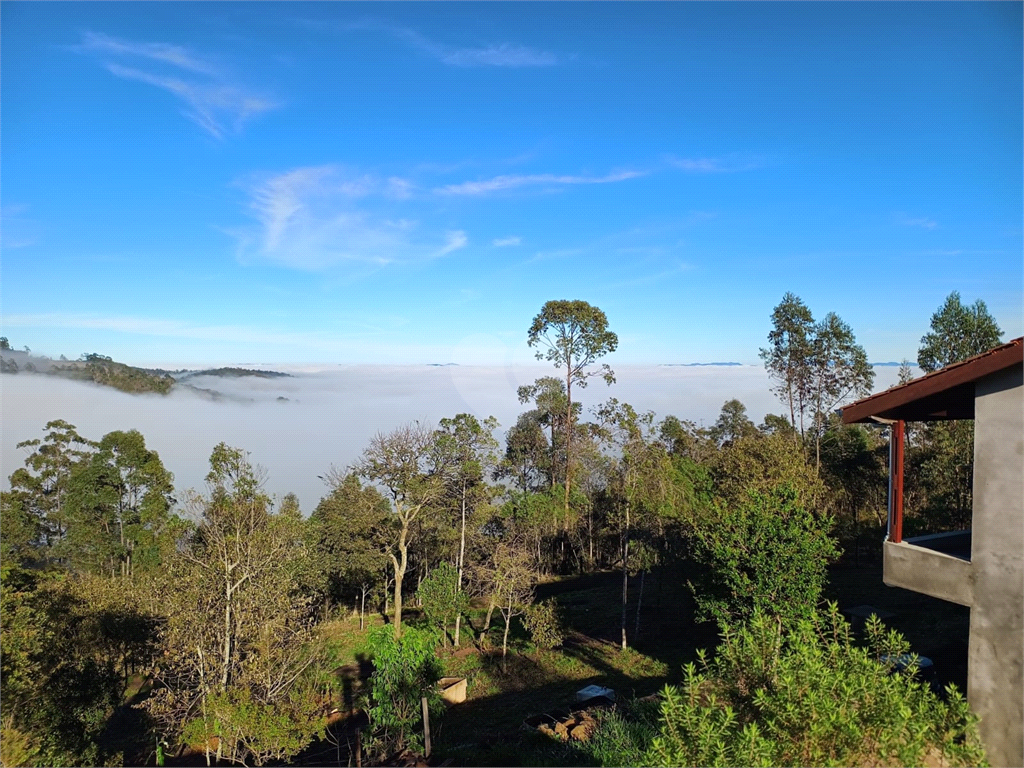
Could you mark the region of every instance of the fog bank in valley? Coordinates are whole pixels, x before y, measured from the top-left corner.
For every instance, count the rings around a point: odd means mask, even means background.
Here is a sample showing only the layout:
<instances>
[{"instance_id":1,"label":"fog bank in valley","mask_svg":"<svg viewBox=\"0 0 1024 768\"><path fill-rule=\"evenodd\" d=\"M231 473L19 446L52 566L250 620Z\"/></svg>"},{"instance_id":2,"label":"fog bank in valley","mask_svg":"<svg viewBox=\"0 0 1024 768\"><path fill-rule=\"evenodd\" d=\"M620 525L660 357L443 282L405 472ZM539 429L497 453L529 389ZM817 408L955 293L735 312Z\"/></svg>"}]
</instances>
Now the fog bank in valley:
<instances>
[{"instance_id":1,"label":"fog bank in valley","mask_svg":"<svg viewBox=\"0 0 1024 768\"><path fill-rule=\"evenodd\" d=\"M461 412L497 417L502 427L498 439L527 407L518 402L516 388L541 376L558 375L554 367L525 366L395 366L275 367L293 376L273 379L252 378L194 377L188 383L226 395L214 401L194 391L176 389L169 395L130 395L97 385L30 374L4 375L0 381L3 426L0 446L3 488L10 474L24 462L26 451L15 447L18 442L43 436L43 427L49 420L62 419L75 425L82 436L97 440L109 431L138 429L174 474L179 499L187 488L203 488L211 448L222 441L250 452L252 461L268 471L267 491L280 497L295 491L305 514L311 512L327 489L317 476L355 461L373 434L415 420L431 424ZM767 412L783 413L782 405L772 396L767 376L760 366L618 366L617 383L609 387L596 377L586 389L573 391L586 410L613 396L643 411L654 410L660 418L669 414L710 425L727 399L739 398L757 424ZM876 367L876 391L895 384L898 372L895 367Z\"/></svg>"}]
</instances>

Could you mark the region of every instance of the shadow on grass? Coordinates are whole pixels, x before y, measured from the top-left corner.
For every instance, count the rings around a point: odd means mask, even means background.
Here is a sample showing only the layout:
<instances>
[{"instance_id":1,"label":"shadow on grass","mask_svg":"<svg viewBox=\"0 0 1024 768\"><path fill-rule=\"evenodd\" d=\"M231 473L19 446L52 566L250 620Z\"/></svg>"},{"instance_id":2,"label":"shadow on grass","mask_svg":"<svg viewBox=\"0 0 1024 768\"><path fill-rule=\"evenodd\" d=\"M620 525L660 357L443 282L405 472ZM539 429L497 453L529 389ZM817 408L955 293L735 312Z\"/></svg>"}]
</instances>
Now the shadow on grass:
<instances>
[{"instance_id":1,"label":"shadow on grass","mask_svg":"<svg viewBox=\"0 0 1024 768\"><path fill-rule=\"evenodd\" d=\"M479 655L455 673L471 677L470 699L448 710L435 739L438 758L451 758L456 765L588 765L594 761L586 749L573 742L561 742L523 726L524 720L536 714L576 708L576 691L591 684L614 689L620 702L658 692L667 683L680 681L684 664L697 658L697 649L717 646L718 633L714 625L695 624L693 599L677 571L646 575L639 634L634 637L639 579L630 579L627 613L630 649L621 650L621 574L611 572L572 577L537 586L537 600L555 599L568 630L564 645L559 650L535 650L519 622L513 623L507 667L503 668L499 651ZM503 621L490 630L500 639Z\"/></svg>"}]
</instances>

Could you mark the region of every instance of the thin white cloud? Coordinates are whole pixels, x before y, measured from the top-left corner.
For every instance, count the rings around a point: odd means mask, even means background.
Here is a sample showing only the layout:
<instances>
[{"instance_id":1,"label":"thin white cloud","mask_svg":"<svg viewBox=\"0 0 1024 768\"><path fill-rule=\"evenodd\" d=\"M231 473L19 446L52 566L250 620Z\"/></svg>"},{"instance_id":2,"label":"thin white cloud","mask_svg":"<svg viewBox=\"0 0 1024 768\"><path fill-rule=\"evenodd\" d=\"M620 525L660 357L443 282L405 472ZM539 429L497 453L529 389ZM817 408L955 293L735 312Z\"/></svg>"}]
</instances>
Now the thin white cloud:
<instances>
[{"instance_id":1,"label":"thin white cloud","mask_svg":"<svg viewBox=\"0 0 1024 768\"><path fill-rule=\"evenodd\" d=\"M238 239L240 258L244 261L254 257L285 266L307 270L319 270L345 264L366 269L380 268L389 264L428 260L442 256L464 247L468 241L465 232L458 230L417 239L412 238L419 227L415 220L388 215L395 204L380 210L380 198L403 198L395 193L397 181L394 177L383 182L369 175L353 176L339 165L298 168L249 186L249 209L257 223L253 226L225 230ZM408 190L408 185L397 184L399 190ZM435 242L437 237L444 237L440 245Z\"/></svg>"},{"instance_id":2,"label":"thin white cloud","mask_svg":"<svg viewBox=\"0 0 1024 768\"><path fill-rule=\"evenodd\" d=\"M552 53L518 45L502 44L483 48L472 48L452 50L441 58L444 62L456 66L469 67L480 66L509 67L541 67L552 66L557 63L557 57Z\"/></svg>"},{"instance_id":3,"label":"thin white cloud","mask_svg":"<svg viewBox=\"0 0 1024 768\"><path fill-rule=\"evenodd\" d=\"M939 226L937 222L931 218L921 217L916 218L910 217L905 214L898 214L897 219L900 224L904 226L917 227L929 230L935 229Z\"/></svg>"},{"instance_id":4,"label":"thin white cloud","mask_svg":"<svg viewBox=\"0 0 1024 768\"><path fill-rule=\"evenodd\" d=\"M752 160L742 161L731 159L703 158L682 158L670 157L665 160L672 167L691 173L729 173L753 170L761 167L761 163Z\"/></svg>"},{"instance_id":5,"label":"thin white cloud","mask_svg":"<svg viewBox=\"0 0 1024 768\"><path fill-rule=\"evenodd\" d=\"M204 61L191 52L182 47L164 43L136 43L115 38L101 33L85 32L82 36L81 49L106 54L138 56L173 65L191 72L213 76L221 75L220 69L210 62Z\"/></svg>"},{"instance_id":6,"label":"thin white cloud","mask_svg":"<svg viewBox=\"0 0 1024 768\"><path fill-rule=\"evenodd\" d=\"M390 177L387 182L387 187L386 194L396 199L406 199L412 196L414 185L409 180L397 177Z\"/></svg>"},{"instance_id":7,"label":"thin white cloud","mask_svg":"<svg viewBox=\"0 0 1024 768\"><path fill-rule=\"evenodd\" d=\"M518 68L555 66L558 62L558 57L552 52L535 49L524 45L505 43L488 45L481 47L454 47L437 42L414 30L370 21L347 25L349 29L381 29L408 43L414 47L450 66L465 67L495 67Z\"/></svg>"},{"instance_id":8,"label":"thin white cloud","mask_svg":"<svg viewBox=\"0 0 1024 768\"><path fill-rule=\"evenodd\" d=\"M170 93L186 105L183 115L203 128L216 138L222 138L229 130L237 132L248 119L279 106L274 100L244 88L232 82L222 68L197 56L185 48L165 43L141 43L123 40L99 33L89 32L82 34L82 43L77 50L107 58L114 57L133 61L132 67L109 60L104 60L104 67L114 76L147 84ZM140 68L145 63L171 69L163 72Z\"/></svg>"},{"instance_id":9,"label":"thin white cloud","mask_svg":"<svg viewBox=\"0 0 1024 768\"><path fill-rule=\"evenodd\" d=\"M115 64L106 64L107 70L118 77L135 80L164 89L184 101L189 108L182 114L202 127L217 138L222 138L228 128L237 131L248 118L277 107L275 103L225 85L205 85L190 83L174 77L163 77Z\"/></svg>"},{"instance_id":10,"label":"thin white cloud","mask_svg":"<svg viewBox=\"0 0 1024 768\"><path fill-rule=\"evenodd\" d=\"M468 243L468 239L464 231L454 231L446 233L446 244L440 250L438 255L445 255L459 249L463 248Z\"/></svg>"},{"instance_id":11,"label":"thin white cloud","mask_svg":"<svg viewBox=\"0 0 1024 768\"><path fill-rule=\"evenodd\" d=\"M435 188L434 193L445 195L479 195L521 187L544 184L565 185L596 184L613 183L643 176L647 173L640 171L626 171L598 177L546 174L520 175L503 175L480 181L472 181Z\"/></svg>"},{"instance_id":12,"label":"thin white cloud","mask_svg":"<svg viewBox=\"0 0 1024 768\"><path fill-rule=\"evenodd\" d=\"M492 241L492 245L495 247L502 247L517 246L521 244L521 238L517 236L511 236L513 237L501 238L497 238Z\"/></svg>"}]
</instances>

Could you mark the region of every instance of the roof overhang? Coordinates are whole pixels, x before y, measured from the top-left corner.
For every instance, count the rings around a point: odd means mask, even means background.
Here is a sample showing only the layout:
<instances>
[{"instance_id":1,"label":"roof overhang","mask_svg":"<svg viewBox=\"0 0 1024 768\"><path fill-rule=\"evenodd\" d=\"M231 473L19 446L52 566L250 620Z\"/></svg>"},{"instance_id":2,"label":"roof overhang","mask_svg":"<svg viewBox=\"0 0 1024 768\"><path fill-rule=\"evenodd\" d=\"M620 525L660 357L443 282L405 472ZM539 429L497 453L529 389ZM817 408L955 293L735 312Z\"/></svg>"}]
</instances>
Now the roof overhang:
<instances>
[{"instance_id":1,"label":"roof overhang","mask_svg":"<svg viewBox=\"0 0 1024 768\"><path fill-rule=\"evenodd\" d=\"M936 421L974 418L975 384L978 380L1016 365L1024 365L1024 338L1017 338L1010 342L968 359L845 406L842 410L842 423L884 423L897 420L910 421Z\"/></svg>"}]
</instances>

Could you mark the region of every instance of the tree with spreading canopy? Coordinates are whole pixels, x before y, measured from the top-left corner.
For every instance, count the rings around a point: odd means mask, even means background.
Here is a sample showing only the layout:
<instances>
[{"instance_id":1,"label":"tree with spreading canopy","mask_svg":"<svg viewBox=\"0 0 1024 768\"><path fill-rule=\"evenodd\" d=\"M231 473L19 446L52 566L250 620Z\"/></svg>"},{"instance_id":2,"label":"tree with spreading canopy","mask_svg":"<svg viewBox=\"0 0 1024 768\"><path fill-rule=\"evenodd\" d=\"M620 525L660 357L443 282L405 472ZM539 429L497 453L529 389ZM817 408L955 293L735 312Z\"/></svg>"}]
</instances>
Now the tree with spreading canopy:
<instances>
[{"instance_id":1,"label":"tree with spreading canopy","mask_svg":"<svg viewBox=\"0 0 1024 768\"><path fill-rule=\"evenodd\" d=\"M44 428L48 433L41 439L35 439L19 442L16 447L34 449L25 461L25 467L17 469L10 477L11 489L21 500L24 509L37 520L42 536L42 542L50 551L60 543L67 533L69 522L67 504L70 481L74 467L95 447L95 443L80 436L74 425L62 420L54 420L47 423Z\"/></svg>"},{"instance_id":2,"label":"tree with spreading canopy","mask_svg":"<svg viewBox=\"0 0 1024 768\"><path fill-rule=\"evenodd\" d=\"M799 416L799 432L802 438L804 431L803 415L808 394L808 361L811 354L814 323L810 310L801 299L791 292L787 292L772 313L772 329L768 335L769 347L760 349L760 355L774 384L773 390L784 404L788 406L791 424L796 430Z\"/></svg>"},{"instance_id":3,"label":"tree with spreading canopy","mask_svg":"<svg viewBox=\"0 0 1024 768\"><path fill-rule=\"evenodd\" d=\"M984 352L998 345L1003 334L994 318L990 314L984 301L979 299L969 306L963 306L959 292L954 291L949 294L944 303L931 317L931 330L922 337L917 359L918 366L925 374Z\"/></svg>"},{"instance_id":4,"label":"tree with spreading canopy","mask_svg":"<svg viewBox=\"0 0 1024 768\"><path fill-rule=\"evenodd\" d=\"M386 550L394 535L395 521L388 502L375 487L362 485L357 475L348 472L317 506L309 519L312 529L314 570L324 581L320 586L327 601L339 601L355 592L359 598L360 629L364 629L366 596L381 582L382 575L388 564Z\"/></svg>"},{"instance_id":5,"label":"tree with spreading canopy","mask_svg":"<svg viewBox=\"0 0 1024 768\"><path fill-rule=\"evenodd\" d=\"M430 471L430 461L434 443L434 431L418 422L400 427L387 434L379 433L373 438L354 468L357 474L383 488L390 500L397 523L386 551L393 567L394 579L394 630L397 636L401 635L403 581L409 565L410 546L416 534L416 523L425 509L438 500L444 490L444 476ZM339 485L347 474L333 468L328 475L332 484Z\"/></svg>"},{"instance_id":6,"label":"tree with spreading canopy","mask_svg":"<svg viewBox=\"0 0 1024 768\"><path fill-rule=\"evenodd\" d=\"M747 415L745 405L737 399L731 399L723 404L718 418L715 424L711 429L711 434L719 445L732 442L742 437L748 437L756 434L756 428Z\"/></svg>"},{"instance_id":7,"label":"tree with spreading canopy","mask_svg":"<svg viewBox=\"0 0 1024 768\"><path fill-rule=\"evenodd\" d=\"M592 376L601 376L608 385L615 383L614 373L606 363L595 371L586 370L600 358L616 350L618 343L618 336L607 329L608 321L604 312L584 301L555 300L545 303L540 313L534 318L528 333L528 344L532 347L542 347L536 353L537 359L549 361L565 371L566 417L566 446L564 504L568 520L572 465L573 411L572 390L573 384L584 389Z\"/></svg>"}]
</instances>

